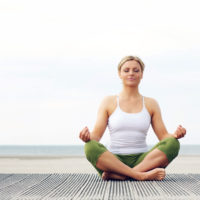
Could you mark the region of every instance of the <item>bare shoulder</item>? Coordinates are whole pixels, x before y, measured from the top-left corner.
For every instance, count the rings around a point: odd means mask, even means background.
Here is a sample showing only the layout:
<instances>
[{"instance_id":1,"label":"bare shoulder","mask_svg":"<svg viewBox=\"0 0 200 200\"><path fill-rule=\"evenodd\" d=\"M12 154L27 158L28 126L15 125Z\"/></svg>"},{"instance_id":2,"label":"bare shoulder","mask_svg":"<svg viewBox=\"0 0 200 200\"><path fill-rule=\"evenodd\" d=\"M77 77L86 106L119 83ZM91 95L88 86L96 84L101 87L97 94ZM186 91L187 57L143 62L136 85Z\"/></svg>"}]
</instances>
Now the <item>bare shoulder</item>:
<instances>
[{"instance_id":1,"label":"bare shoulder","mask_svg":"<svg viewBox=\"0 0 200 200\"><path fill-rule=\"evenodd\" d=\"M108 108L112 105L114 104L115 100L117 95L107 95L109 96L105 96L102 101L101 103L106 107Z\"/></svg>"},{"instance_id":2,"label":"bare shoulder","mask_svg":"<svg viewBox=\"0 0 200 200\"><path fill-rule=\"evenodd\" d=\"M158 104L158 103L156 99L151 97L146 97L145 95L144 100L145 98L145 104L147 101L148 104L153 105Z\"/></svg>"},{"instance_id":3,"label":"bare shoulder","mask_svg":"<svg viewBox=\"0 0 200 200\"><path fill-rule=\"evenodd\" d=\"M108 114L109 117L113 112L115 109L117 105L116 100L117 95L107 95L109 96L105 96L102 101L101 104L106 110Z\"/></svg>"},{"instance_id":4,"label":"bare shoulder","mask_svg":"<svg viewBox=\"0 0 200 200\"><path fill-rule=\"evenodd\" d=\"M151 116L152 116L155 111L159 109L159 105L156 99L155 99L151 97L144 97L145 105Z\"/></svg>"}]
</instances>

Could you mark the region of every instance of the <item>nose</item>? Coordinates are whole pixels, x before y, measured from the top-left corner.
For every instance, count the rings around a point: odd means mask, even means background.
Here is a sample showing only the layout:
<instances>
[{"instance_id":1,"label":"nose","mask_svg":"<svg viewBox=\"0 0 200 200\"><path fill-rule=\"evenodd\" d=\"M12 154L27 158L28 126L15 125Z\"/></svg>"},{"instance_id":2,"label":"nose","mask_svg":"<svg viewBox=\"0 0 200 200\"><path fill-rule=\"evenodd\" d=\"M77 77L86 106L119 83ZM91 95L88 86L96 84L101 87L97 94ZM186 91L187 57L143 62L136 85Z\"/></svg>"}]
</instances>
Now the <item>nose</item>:
<instances>
[{"instance_id":1,"label":"nose","mask_svg":"<svg viewBox=\"0 0 200 200\"><path fill-rule=\"evenodd\" d=\"M129 73L131 75L135 74L134 73L134 72L130 70Z\"/></svg>"}]
</instances>

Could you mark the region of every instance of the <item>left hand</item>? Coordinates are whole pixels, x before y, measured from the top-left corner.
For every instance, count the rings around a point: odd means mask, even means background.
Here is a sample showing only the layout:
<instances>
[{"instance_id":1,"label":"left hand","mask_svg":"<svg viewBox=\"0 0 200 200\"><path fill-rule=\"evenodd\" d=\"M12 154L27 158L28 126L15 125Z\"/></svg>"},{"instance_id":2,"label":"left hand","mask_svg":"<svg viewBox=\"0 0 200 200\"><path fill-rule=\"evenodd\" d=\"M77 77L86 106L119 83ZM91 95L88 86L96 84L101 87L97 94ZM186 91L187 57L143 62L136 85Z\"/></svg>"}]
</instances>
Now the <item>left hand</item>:
<instances>
[{"instance_id":1,"label":"left hand","mask_svg":"<svg viewBox=\"0 0 200 200\"><path fill-rule=\"evenodd\" d=\"M179 139L185 136L186 132L186 130L187 129L183 128L180 124L177 129L174 133L173 136L177 139Z\"/></svg>"}]
</instances>

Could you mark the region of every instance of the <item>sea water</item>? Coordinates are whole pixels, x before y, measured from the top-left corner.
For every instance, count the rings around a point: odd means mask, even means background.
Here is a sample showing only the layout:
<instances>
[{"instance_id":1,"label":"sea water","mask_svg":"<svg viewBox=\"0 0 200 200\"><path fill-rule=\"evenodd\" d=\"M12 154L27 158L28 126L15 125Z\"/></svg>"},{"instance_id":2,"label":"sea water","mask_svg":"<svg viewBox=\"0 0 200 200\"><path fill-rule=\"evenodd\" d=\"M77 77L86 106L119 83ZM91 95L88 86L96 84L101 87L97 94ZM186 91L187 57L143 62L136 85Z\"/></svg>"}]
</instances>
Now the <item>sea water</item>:
<instances>
[{"instance_id":1,"label":"sea water","mask_svg":"<svg viewBox=\"0 0 200 200\"><path fill-rule=\"evenodd\" d=\"M34 145L0 145L0 156L48 156L84 156L84 146L82 145ZM200 157L200 145L181 145L181 149L180 150L179 155L199 155ZM153 146L149 145L148 147L149 149Z\"/></svg>"}]
</instances>

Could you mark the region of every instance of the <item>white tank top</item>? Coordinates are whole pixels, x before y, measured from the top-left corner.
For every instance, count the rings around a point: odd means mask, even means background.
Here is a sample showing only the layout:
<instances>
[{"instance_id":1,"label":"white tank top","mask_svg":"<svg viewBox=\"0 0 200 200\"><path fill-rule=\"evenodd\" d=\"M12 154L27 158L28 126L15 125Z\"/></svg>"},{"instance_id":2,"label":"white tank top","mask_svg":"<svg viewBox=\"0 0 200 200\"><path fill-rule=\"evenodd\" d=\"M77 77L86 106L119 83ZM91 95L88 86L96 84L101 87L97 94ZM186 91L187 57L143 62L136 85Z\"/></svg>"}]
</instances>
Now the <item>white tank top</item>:
<instances>
[{"instance_id":1,"label":"white tank top","mask_svg":"<svg viewBox=\"0 0 200 200\"><path fill-rule=\"evenodd\" d=\"M147 149L146 138L147 134L151 121L151 117L148 111L145 106L144 101L144 96L143 99L143 110L137 113L129 113L122 111L119 105L119 96L117 96L117 107L113 113L110 116L108 120L108 127L110 134L110 145L108 146L108 150L113 153L116 154L122 154L124 155L129 154L133 154L145 152L149 149Z\"/></svg>"}]
</instances>

